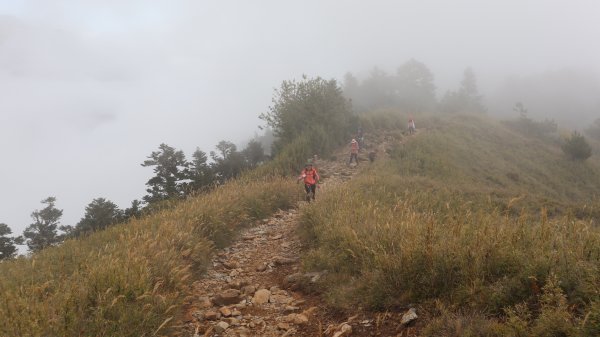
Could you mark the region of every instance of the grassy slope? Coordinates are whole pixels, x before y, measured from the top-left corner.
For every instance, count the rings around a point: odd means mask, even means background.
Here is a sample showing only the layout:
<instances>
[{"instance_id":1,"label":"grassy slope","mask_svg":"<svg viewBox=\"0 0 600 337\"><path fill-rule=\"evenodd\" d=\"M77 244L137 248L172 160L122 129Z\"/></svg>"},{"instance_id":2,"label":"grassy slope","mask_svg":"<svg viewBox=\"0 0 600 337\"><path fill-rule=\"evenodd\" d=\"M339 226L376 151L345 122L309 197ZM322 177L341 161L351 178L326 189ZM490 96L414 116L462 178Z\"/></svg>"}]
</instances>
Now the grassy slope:
<instances>
[{"instance_id":1,"label":"grassy slope","mask_svg":"<svg viewBox=\"0 0 600 337\"><path fill-rule=\"evenodd\" d=\"M330 269L329 283L324 284L331 304L343 307L359 304L380 307L421 303L426 306L436 300L453 307L503 317L506 309L522 303L529 303L533 318L540 316L540 290L548 283L548 294L560 284L574 310L550 305L551 309L569 317L566 321L580 327L583 323L575 321L590 310L600 291L600 232L589 217L597 216L596 194L600 189L600 170L596 162L576 163L566 159L556 144L515 133L503 124L483 118L460 116L441 119L436 118L419 121L428 131L401 144L392 145L391 159L377 163L344 188L323 198L319 203L304 211L305 235L311 246L304 260L308 269ZM526 323L524 329L535 329L535 322ZM558 280L554 284L550 275L556 275Z\"/></svg>"},{"instance_id":2,"label":"grassy slope","mask_svg":"<svg viewBox=\"0 0 600 337\"><path fill-rule=\"evenodd\" d=\"M58 247L45 250L28 259L23 258L0 263L0 336L143 336L168 334L172 325L177 322L193 281L209 262L213 247L226 245L239 227L251 224L254 220L269 216L278 209L291 207L298 198L297 187L287 179L271 178L264 181L233 181L209 193L174 203L173 207L125 224L115 226L82 239L70 240Z\"/></svg>"}]
</instances>

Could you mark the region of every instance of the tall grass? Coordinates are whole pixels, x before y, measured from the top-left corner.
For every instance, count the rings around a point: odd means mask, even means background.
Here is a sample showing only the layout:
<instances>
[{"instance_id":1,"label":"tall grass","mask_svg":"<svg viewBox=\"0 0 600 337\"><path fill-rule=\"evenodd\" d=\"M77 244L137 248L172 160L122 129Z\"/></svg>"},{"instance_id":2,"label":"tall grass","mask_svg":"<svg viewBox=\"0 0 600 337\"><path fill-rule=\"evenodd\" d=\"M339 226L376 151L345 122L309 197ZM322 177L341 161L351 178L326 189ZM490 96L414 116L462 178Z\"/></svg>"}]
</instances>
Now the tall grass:
<instances>
[{"instance_id":1,"label":"tall grass","mask_svg":"<svg viewBox=\"0 0 600 337\"><path fill-rule=\"evenodd\" d=\"M303 210L303 233L309 248L304 259L305 268L331 271L325 283L325 295L332 305L347 308L357 305L366 305L375 308L403 307L414 302L428 306L438 300L446 305L502 319L514 308L525 305L530 315L515 315L523 319L526 332L546 327L542 308L569 318L570 329L578 333L586 314L599 316L596 303L600 298L600 232L594 221L597 205L593 200L600 186L599 171L595 163L576 164L565 159L553 145L516 135L501 125L485 119L459 117L444 120L425 133L395 146L390 159L376 164L345 186L322 197L319 203ZM546 303L542 300L547 293L564 294L567 305ZM505 332L513 326L489 324Z\"/></svg>"},{"instance_id":2,"label":"tall grass","mask_svg":"<svg viewBox=\"0 0 600 337\"><path fill-rule=\"evenodd\" d=\"M165 335L173 332L172 326L178 323L184 305L190 299L192 282L205 268L214 248L224 246L233 239L237 230L280 209L290 208L298 197L295 184L280 177L255 180L233 181L207 194L193 197L141 219L135 219L125 224L115 226L82 239L69 240L60 246L44 250L30 258L22 258L0 264L0 336L138 336Z\"/></svg>"}]
</instances>

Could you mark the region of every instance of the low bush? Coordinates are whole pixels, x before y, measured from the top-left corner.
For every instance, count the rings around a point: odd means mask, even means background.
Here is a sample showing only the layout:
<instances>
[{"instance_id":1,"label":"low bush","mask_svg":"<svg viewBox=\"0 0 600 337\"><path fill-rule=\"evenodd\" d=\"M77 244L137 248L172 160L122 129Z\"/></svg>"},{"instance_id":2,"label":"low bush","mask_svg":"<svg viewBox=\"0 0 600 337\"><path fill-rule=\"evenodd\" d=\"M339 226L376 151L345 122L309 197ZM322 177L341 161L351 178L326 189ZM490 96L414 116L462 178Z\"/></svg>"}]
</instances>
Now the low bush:
<instances>
[{"instance_id":1,"label":"low bush","mask_svg":"<svg viewBox=\"0 0 600 337\"><path fill-rule=\"evenodd\" d=\"M561 149L572 159L582 161L587 159L591 156L592 152L592 148L585 139L585 137L578 133L579 132L574 131L569 138L565 139Z\"/></svg>"}]
</instances>

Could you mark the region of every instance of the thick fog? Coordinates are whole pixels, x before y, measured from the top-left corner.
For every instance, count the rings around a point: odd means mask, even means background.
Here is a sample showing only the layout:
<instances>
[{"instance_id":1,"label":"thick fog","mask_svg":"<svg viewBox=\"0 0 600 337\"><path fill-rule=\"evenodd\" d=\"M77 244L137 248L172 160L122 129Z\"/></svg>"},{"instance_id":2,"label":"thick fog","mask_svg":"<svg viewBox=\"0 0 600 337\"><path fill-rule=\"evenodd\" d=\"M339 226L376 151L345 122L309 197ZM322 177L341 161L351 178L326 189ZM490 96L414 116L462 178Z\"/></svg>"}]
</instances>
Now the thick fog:
<instances>
[{"instance_id":1,"label":"thick fog","mask_svg":"<svg viewBox=\"0 0 600 337\"><path fill-rule=\"evenodd\" d=\"M552 118L583 123L600 116L600 1L521 0L489 1L472 0L358 1L269 1L17 0L0 0L0 147L3 159L0 168L0 221L9 224L18 235L30 222L29 213L41 207L39 201L48 196L57 196L57 207L64 209L63 224L74 225L83 215L85 205L98 196L108 198L123 207L145 194L145 183L152 171L139 165L162 141L189 154L198 146L209 152L220 139L242 143L251 138L260 122L257 116L269 106L273 90L283 80L306 75L341 78L348 71L364 76L374 65L390 72L412 57L426 64L435 75L438 96L456 87L466 66L473 67L490 113L510 115L515 101L523 101L534 116L543 117L547 110Z\"/></svg>"}]
</instances>

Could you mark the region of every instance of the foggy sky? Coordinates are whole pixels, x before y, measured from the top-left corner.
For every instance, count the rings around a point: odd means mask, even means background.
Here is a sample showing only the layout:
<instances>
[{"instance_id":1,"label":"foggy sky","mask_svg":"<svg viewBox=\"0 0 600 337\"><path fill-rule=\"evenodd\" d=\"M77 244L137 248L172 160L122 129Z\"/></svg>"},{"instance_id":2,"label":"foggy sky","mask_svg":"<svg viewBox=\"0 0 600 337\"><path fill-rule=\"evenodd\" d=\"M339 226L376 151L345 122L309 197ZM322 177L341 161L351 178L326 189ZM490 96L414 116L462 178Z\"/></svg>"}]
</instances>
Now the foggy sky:
<instances>
[{"instance_id":1,"label":"foggy sky","mask_svg":"<svg viewBox=\"0 0 600 337\"><path fill-rule=\"evenodd\" d=\"M63 224L74 225L83 215L85 205L97 197L105 197L126 208L132 199L142 197L152 170L139 165L162 141L189 154L198 146L208 153L221 138L241 142L251 137L260 123L257 116L269 106L273 90L283 80L306 75L341 78L345 72L365 73L376 65L390 72L412 57L424 62L434 73L439 94L456 86L465 67L471 66L476 72L484 96L501 87L509 76L543 72L570 67L600 71L600 3L594 0L584 1L515 0L495 1L468 0L448 1L209 1L77 0L0 0L0 148L3 160L0 169L0 222L6 222L18 235L30 222L29 214L42 205L38 202L50 195L57 197L57 207L64 209Z\"/></svg>"}]
</instances>

